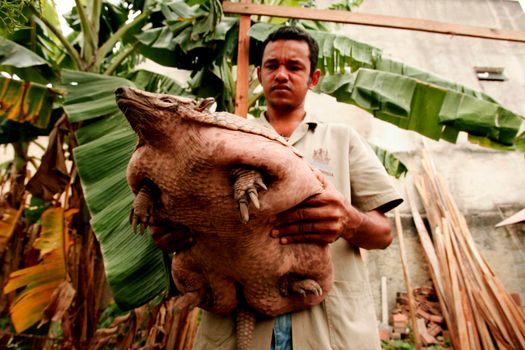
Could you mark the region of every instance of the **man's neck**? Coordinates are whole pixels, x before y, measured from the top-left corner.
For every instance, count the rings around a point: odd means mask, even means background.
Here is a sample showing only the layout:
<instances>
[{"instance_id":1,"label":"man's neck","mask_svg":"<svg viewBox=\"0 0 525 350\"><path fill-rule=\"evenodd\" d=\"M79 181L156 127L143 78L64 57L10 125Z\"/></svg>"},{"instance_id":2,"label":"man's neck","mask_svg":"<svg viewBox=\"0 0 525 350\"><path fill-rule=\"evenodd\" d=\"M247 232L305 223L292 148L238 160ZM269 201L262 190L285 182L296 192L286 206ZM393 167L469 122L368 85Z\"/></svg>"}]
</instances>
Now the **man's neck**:
<instances>
[{"instance_id":1,"label":"man's neck","mask_svg":"<svg viewBox=\"0 0 525 350\"><path fill-rule=\"evenodd\" d=\"M306 113L304 109L297 109L290 112L285 112L285 113L269 108L268 109L265 114L266 119L279 134L284 137L290 137L295 130L304 118Z\"/></svg>"}]
</instances>

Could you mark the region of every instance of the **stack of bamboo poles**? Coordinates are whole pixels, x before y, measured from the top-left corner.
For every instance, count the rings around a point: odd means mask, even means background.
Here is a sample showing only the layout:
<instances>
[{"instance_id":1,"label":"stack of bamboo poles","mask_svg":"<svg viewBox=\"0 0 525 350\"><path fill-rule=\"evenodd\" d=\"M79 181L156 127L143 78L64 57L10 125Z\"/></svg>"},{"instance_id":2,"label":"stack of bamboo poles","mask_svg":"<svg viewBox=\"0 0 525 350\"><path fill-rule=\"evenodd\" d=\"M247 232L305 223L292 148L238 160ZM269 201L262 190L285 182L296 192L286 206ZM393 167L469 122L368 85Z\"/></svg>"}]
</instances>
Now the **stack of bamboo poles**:
<instances>
[{"instance_id":1,"label":"stack of bamboo poles","mask_svg":"<svg viewBox=\"0 0 525 350\"><path fill-rule=\"evenodd\" d=\"M419 193L431 228L432 239L429 234L415 205L413 192L409 190L408 195L416 228L426 255L432 277L449 331L452 346L456 349L525 349L525 315L522 308L516 304L486 261L477 249L465 219L459 211L442 177L438 175L428 152L424 152L422 161L423 165L423 173L414 176L414 183Z\"/></svg>"}]
</instances>

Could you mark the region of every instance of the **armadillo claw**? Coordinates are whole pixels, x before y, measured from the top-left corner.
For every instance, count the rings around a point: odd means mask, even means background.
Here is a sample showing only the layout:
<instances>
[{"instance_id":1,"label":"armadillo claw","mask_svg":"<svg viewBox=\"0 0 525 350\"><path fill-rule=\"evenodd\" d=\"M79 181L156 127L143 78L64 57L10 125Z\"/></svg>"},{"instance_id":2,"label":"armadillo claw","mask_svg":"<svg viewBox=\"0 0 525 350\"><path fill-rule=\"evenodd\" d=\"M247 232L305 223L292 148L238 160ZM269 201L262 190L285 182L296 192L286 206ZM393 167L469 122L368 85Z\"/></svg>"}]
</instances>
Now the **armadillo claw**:
<instances>
[{"instance_id":1,"label":"armadillo claw","mask_svg":"<svg viewBox=\"0 0 525 350\"><path fill-rule=\"evenodd\" d=\"M258 195L256 191L257 190L251 189L247 191L251 201L257 209L260 209L260 204L258 199Z\"/></svg>"},{"instance_id":2,"label":"armadillo claw","mask_svg":"<svg viewBox=\"0 0 525 350\"><path fill-rule=\"evenodd\" d=\"M234 198L237 202L240 216L242 222L245 223L249 221L249 204L251 201L256 209L260 209L261 205L258 196L258 189L267 190L267 187L264 183L260 172L257 170L241 166L240 166L231 170L231 172L234 184L233 186L234 192Z\"/></svg>"},{"instance_id":3,"label":"armadillo claw","mask_svg":"<svg viewBox=\"0 0 525 350\"><path fill-rule=\"evenodd\" d=\"M153 210L153 205L151 197L151 189L146 185L141 187L134 200L133 203L130 215L130 222L134 233L137 233L137 227L139 228L140 234L144 234L144 233L150 222L151 214Z\"/></svg>"},{"instance_id":4,"label":"armadillo claw","mask_svg":"<svg viewBox=\"0 0 525 350\"><path fill-rule=\"evenodd\" d=\"M262 179L262 177L261 179L260 177L255 180L255 183L258 187L264 189L262 190L267 190L267 186L264 183Z\"/></svg>"},{"instance_id":5,"label":"armadillo claw","mask_svg":"<svg viewBox=\"0 0 525 350\"><path fill-rule=\"evenodd\" d=\"M323 292L322 288L315 280L309 279L305 279L303 280L291 281L289 286L289 290L290 294L295 293L304 296L308 294L313 294L317 296L321 296Z\"/></svg>"},{"instance_id":6,"label":"armadillo claw","mask_svg":"<svg viewBox=\"0 0 525 350\"><path fill-rule=\"evenodd\" d=\"M149 215L146 215L144 221L143 220L139 215L135 215L135 211L133 207L130 214L130 222L132 227L133 233L137 234L137 228L139 228L139 232L142 236L149 225Z\"/></svg>"},{"instance_id":7,"label":"armadillo claw","mask_svg":"<svg viewBox=\"0 0 525 350\"><path fill-rule=\"evenodd\" d=\"M248 203L243 199L242 199L238 201L239 209L240 219L242 223L247 223L249 220L249 214Z\"/></svg>"}]
</instances>

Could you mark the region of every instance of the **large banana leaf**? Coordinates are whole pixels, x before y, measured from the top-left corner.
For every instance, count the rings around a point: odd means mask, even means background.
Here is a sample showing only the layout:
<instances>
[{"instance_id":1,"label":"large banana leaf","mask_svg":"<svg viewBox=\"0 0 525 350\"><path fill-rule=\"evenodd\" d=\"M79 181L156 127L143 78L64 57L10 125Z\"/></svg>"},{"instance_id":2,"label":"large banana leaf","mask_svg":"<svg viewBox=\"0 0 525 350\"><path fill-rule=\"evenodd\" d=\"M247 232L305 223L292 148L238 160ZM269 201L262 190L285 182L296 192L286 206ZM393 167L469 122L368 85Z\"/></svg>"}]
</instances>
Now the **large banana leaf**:
<instances>
[{"instance_id":1,"label":"large banana leaf","mask_svg":"<svg viewBox=\"0 0 525 350\"><path fill-rule=\"evenodd\" d=\"M122 309L130 309L143 304L169 288L169 270L165 263L162 253L154 244L150 235L138 235L133 233L129 221L129 215L133 199L133 195L126 182L126 167L136 143L136 137L123 115L119 112L115 100L114 93L115 87L134 84L124 79L80 72L65 71L63 83L68 92L64 107L71 121L83 121L83 125L77 132L77 138L80 144L73 152L78 167L86 201L92 216L91 223L100 243L108 279L116 301ZM99 118L112 113L111 117Z\"/></svg>"},{"instance_id":2,"label":"large banana leaf","mask_svg":"<svg viewBox=\"0 0 525 350\"><path fill-rule=\"evenodd\" d=\"M106 115L115 113L119 111L118 107L115 102L114 92L116 88L123 86L129 86L134 84L125 79L116 77L71 70L62 70L62 87L68 92L63 106L68 116L70 122L77 122L87 120Z\"/></svg>"},{"instance_id":3,"label":"large banana leaf","mask_svg":"<svg viewBox=\"0 0 525 350\"><path fill-rule=\"evenodd\" d=\"M0 36L0 71L18 75L21 79L36 82L42 84L47 84L54 76L53 71L48 62L35 53L21 45Z\"/></svg>"},{"instance_id":4,"label":"large banana leaf","mask_svg":"<svg viewBox=\"0 0 525 350\"><path fill-rule=\"evenodd\" d=\"M58 115L53 114L52 107L59 93L56 89L44 86L54 75L51 68L45 60L31 51L16 43L0 37L0 70L18 76L24 80L16 80L0 75L0 143L5 143L31 140L41 135L47 135Z\"/></svg>"},{"instance_id":5,"label":"large banana leaf","mask_svg":"<svg viewBox=\"0 0 525 350\"><path fill-rule=\"evenodd\" d=\"M11 273L3 293L10 293L20 288L24 288L17 296L10 306L11 319L17 332L21 332L32 326L43 317L43 311L49 303L53 292L66 278L65 253L69 245L68 230L64 224L67 216L76 212L74 211L65 214L63 208L49 208L42 215L41 222L42 228L40 237L34 242L34 247L40 250L42 259L39 264Z\"/></svg>"},{"instance_id":6,"label":"large banana leaf","mask_svg":"<svg viewBox=\"0 0 525 350\"><path fill-rule=\"evenodd\" d=\"M407 173L408 170L404 163L403 163L398 159L391 153L384 149L372 144L370 145L374 152L385 168L388 174L396 178L399 178Z\"/></svg>"},{"instance_id":7,"label":"large banana leaf","mask_svg":"<svg viewBox=\"0 0 525 350\"><path fill-rule=\"evenodd\" d=\"M336 97L338 101L354 104L368 111L378 118L408 130L412 130L430 138L437 140L443 138L451 142L455 142L459 131L464 131L478 138L484 138L490 141L492 146L497 146L502 149L506 148L512 149L516 135L522 122L519 116L495 103L421 81L416 79L385 72L362 68L351 74L326 76L319 84L318 90Z\"/></svg>"},{"instance_id":8,"label":"large banana leaf","mask_svg":"<svg viewBox=\"0 0 525 350\"><path fill-rule=\"evenodd\" d=\"M177 95L182 96L189 95L185 87L183 87L181 83L164 75L142 69L140 69L131 73L127 78L133 81L135 85L141 89L148 91L154 91L159 93L163 93Z\"/></svg>"},{"instance_id":9,"label":"large banana leaf","mask_svg":"<svg viewBox=\"0 0 525 350\"><path fill-rule=\"evenodd\" d=\"M51 117L53 103L59 92L55 89L44 86L37 83L33 83L29 81L17 80L0 76L0 103L2 107L0 110L0 118L3 118L21 123L29 122L35 127L43 129L47 128Z\"/></svg>"},{"instance_id":10,"label":"large banana leaf","mask_svg":"<svg viewBox=\"0 0 525 350\"><path fill-rule=\"evenodd\" d=\"M378 118L391 123L401 128L415 131L423 135L437 140L442 138L451 142L456 142L459 131L468 132L470 141L486 147L502 149L523 149L522 141L525 137L523 133L516 139L523 118L502 106L486 94L446 80L416 68L391 60L382 58L381 50L337 34L315 31L309 31L320 44L319 66L325 73L316 90L335 97L338 101L353 104L368 111ZM266 23L258 23L251 27L249 35L256 40L263 41L276 26Z\"/></svg>"}]
</instances>

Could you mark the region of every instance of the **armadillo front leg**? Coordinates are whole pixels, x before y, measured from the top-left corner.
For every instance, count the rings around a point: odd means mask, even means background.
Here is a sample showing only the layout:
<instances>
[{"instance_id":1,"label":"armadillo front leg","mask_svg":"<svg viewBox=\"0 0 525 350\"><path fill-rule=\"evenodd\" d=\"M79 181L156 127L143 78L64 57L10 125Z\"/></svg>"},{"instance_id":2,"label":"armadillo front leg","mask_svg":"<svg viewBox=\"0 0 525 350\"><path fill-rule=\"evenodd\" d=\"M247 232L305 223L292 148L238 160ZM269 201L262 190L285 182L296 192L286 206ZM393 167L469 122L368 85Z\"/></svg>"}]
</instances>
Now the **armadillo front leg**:
<instances>
[{"instance_id":1,"label":"armadillo front leg","mask_svg":"<svg viewBox=\"0 0 525 350\"><path fill-rule=\"evenodd\" d=\"M130 222L133 228L133 232L137 232L137 226L140 226L140 233L143 234L146 228L149 226L151 217L153 210L153 200L152 198L154 190L152 184L144 183L136 195L132 205L132 209L130 215Z\"/></svg>"},{"instance_id":2,"label":"armadillo front leg","mask_svg":"<svg viewBox=\"0 0 525 350\"><path fill-rule=\"evenodd\" d=\"M258 199L258 190L262 189L266 190L267 188L259 171L255 169L247 167L240 166L232 169L231 173L233 180L234 198L237 202L241 221L245 223L249 221L249 203L251 202L258 209L261 207Z\"/></svg>"}]
</instances>

